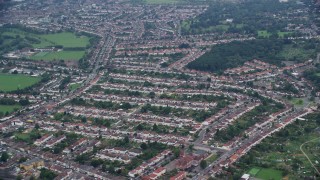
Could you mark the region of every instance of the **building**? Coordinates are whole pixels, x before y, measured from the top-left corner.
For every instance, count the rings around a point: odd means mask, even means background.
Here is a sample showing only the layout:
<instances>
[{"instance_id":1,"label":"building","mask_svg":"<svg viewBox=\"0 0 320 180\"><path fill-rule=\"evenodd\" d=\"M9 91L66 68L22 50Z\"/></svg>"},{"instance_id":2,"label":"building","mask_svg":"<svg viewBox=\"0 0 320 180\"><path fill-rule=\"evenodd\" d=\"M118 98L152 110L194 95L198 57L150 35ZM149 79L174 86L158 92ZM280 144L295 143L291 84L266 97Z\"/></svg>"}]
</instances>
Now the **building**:
<instances>
[{"instance_id":1,"label":"building","mask_svg":"<svg viewBox=\"0 0 320 180\"><path fill-rule=\"evenodd\" d=\"M243 174L241 178L241 180L249 180L250 179L250 175L248 174Z\"/></svg>"},{"instance_id":2,"label":"building","mask_svg":"<svg viewBox=\"0 0 320 180\"><path fill-rule=\"evenodd\" d=\"M194 157L190 155L185 155L187 156L182 157L177 161L176 166L179 169L184 170L190 168L194 163Z\"/></svg>"},{"instance_id":3,"label":"building","mask_svg":"<svg viewBox=\"0 0 320 180\"><path fill-rule=\"evenodd\" d=\"M41 137L41 138L36 140L34 143L34 144L38 146L42 144L52 138L53 136L51 133L50 135L48 134Z\"/></svg>"},{"instance_id":4,"label":"building","mask_svg":"<svg viewBox=\"0 0 320 180\"><path fill-rule=\"evenodd\" d=\"M169 178L171 179L169 180L184 180L182 179L186 178L186 174L188 174L184 171L179 171L181 172L177 172L179 173L174 176Z\"/></svg>"},{"instance_id":5,"label":"building","mask_svg":"<svg viewBox=\"0 0 320 180\"><path fill-rule=\"evenodd\" d=\"M44 167L44 161L42 159L34 158L36 159L29 160L20 164L20 168L25 170L28 171L35 168Z\"/></svg>"}]
</instances>

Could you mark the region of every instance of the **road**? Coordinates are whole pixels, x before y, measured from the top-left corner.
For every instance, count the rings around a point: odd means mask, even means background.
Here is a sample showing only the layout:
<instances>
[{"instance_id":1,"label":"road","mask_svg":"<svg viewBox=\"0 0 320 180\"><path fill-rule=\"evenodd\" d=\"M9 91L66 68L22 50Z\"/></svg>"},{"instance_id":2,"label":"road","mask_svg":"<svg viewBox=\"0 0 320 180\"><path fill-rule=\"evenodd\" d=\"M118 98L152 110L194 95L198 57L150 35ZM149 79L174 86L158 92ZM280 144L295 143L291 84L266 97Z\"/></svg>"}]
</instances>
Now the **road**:
<instances>
[{"instance_id":1,"label":"road","mask_svg":"<svg viewBox=\"0 0 320 180\"><path fill-rule=\"evenodd\" d=\"M303 147L304 145L310 142L320 139L320 137L313 139L303 143L302 145L301 143L300 149L304 155L308 160L317 173L319 176L320 174L320 173L318 169L313 163L305 152L304 153Z\"/></svg>"}]
</instances>

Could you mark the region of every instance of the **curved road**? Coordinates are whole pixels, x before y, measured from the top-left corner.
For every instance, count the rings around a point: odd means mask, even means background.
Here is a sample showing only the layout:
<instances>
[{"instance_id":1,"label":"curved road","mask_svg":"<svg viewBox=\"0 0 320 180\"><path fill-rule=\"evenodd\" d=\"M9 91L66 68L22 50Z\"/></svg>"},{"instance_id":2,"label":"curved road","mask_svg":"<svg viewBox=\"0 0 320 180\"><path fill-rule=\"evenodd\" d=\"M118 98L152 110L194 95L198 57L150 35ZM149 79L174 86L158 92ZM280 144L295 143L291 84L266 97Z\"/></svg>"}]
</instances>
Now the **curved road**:
<instances>
[{"instance_id":1,"label":"curved road","mask_svg":"<svg viewBox=\"0 0 320 180\"><path fill-rule=\"evenodd\" d=\"M300 149L302 152L306 157L317 173L320 175L320 173L316 166L314 165L308 156L303 150L303 146L308 143L318 139L320 139L320 137L313 139L303 143L302 145L301 143Z\"/></svg>"}]
</instances>

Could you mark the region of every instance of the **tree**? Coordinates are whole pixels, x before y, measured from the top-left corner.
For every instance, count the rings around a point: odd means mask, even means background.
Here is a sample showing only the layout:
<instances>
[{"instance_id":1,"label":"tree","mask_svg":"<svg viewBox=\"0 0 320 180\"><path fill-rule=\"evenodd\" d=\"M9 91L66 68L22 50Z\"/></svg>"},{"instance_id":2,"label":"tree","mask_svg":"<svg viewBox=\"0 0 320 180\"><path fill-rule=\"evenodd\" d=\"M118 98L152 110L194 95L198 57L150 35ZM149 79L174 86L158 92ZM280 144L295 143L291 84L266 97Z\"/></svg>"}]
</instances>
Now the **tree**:
<instances>
[{"instance_id":1,"label":"tree","mask_svg":"<svg viewBox=\"0 0 320 180\"><path fill-rule=\"evenodd\" d=\"M22 163L26 161L27 159L27 157L22 157L19 159L19 163Z\"/></svg>"},{"instance_id":2,"label":"tree","mask_svg":"<svg viewBox=\"0 0 320 180\"><path fill-rule=\"evenodd\" d=\"M43 167L40 171L40 174L39 179L49 180L53 180L57 175L53 172L44 168Z\"/></svg>"},{"instance_id":3,"label":"tree","mask_svg":"<svg viewBox=\"0 0 320 180\"><path fill-rule=\"evenodd\" d=\"M125 136L123 142L124 140L124 144L129 144L130 141L128 136Z\"/></svg>"},{"instance_id":4,"label":"tree","mask_svg":"<svg viewBox=\"0 0 320 180\"><path fill-rule=\"evenodd\" d=\"M146 150L148 147L146 143L142 143L140 147L142 148L140 149Z\"/></svg>"},{"instance_id":5,"label":"tree","mask_svg":"<svg viewBox=\"0 0 320 180\"><path fill-rule=\"evenodd\" d=\"M156 94L154 92L150 92L149 95L149 97L153 99L153 97L154 99Z\"/></svg>"},{"instance_id":6,"label":"tree","mask_svg":"<svg viewBox=\"0 0 320 180\"><path fill-rule=\"evenodd\" d=\"M204 169L207 167L207 161L205 160L201 160L200 165L201 168Z\"/></svg>"},{"instance_id":7,"label":"tree","mask_svg":"<svg viewBox=\"0 0 320 180\"><path fill-rule=\"evenodd\" d=\"M191 144L188 146L188 150L191 152L193 152L194 148L194 146L195 145Z\"/></svg>"},{"instance_id":8,"label":"tree","mask_svg":"<svg viewBox=\"0 0 320 180\"><path fill-rule=\"evenodd\" d=\"M154 131L158 131L158 126L155 124L154 123L152 130Z\"/></svg>"},{"instance_id":9,"label":"tree","mask_svg":"<svg viewBox=\"0 0 320 180\"><path fill-rule=\"evenodd\" d=\"M8 158L9 160L9 155L6 151L2 153L0 160L2 162L7 162Z\"/></svg>"},{"instance_id":10,"label":"tree","mask_svg":"<svg viewBox=\"0 0 320 180\"><path fill-rule=\"evenodd\" d=\"M99 159L94 159L91 161L91 165L96 168L97 167L101 165L102 163L103 165L103 160Z\"/></svg>"},{"instance_id":11,"label":"tree","mask_svg":"<svg viewBox=\"0 0 320 180\"><path fill-rule=\"evenodd\" d=\"M145 127L141 124L139 124L136 128L137 130L142 131L144 128Z\"/></svg>"}]
</instances>

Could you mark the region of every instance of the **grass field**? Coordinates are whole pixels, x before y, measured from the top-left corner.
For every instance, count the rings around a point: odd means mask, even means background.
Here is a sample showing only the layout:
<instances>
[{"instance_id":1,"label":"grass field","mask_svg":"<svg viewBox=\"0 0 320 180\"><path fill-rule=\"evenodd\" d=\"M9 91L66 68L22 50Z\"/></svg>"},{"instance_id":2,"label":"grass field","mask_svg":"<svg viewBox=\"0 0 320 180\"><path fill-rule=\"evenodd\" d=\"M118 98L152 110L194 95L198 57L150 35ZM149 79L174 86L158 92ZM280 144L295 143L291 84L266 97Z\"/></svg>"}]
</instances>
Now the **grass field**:
<instances>
[{"instance_id":1,"label":"grass field","mask_svg":"<svg viewBox=\"0 0 320 180\"><path fill-rule=\"evenodd\" d=\"M262 168L256 175L255 177L263 180L271 180L269 179L276 180L281 180L282 178L282 173L281 171L268 168Z\"/></svg>"},{"instance_id":2,"label":"grass field","mask_svg":"<svg viewBox=\"0 0 320 180\"><path fill-rule=\"evenodd\" d=\"M40 43L34 43L32 44L34 48L43 48L51 46L60 45L64 46L65 47L85 47L90 44L89 43L90 38L85 36L77 36L73 33L69 32L64 32L52 34L37 34L25 32L21 30L17 29L9 29L12 31L5 32L1 35L6 35L15 38L16 36L20 36L21 38L25 38L26 36L34 38L40 41Z\"/></svg>"},{"instance_id":3,"label":"grass field","mask_svg":"<svg viewBox=\"0 0 320 180\"><path fill-rule=\"evenodd\" d=\"M83 51L60 51L58 52L40 52L31 57L31 59L36 60L43 60L47 61L58 60L78 60L82 58L84 56L85 52Z\"/></svg>"},{"instance_id":4,"label":"grass field","mask_svg":"<svg viewBox=\"0 0 320 180\"><path fill-rule=\"evenodd\" d=\"M23 89L27 87L31 86L37 83L41 80L41 78L28 76L26 75L22 75L4 74L0 74L0 91L2 91L7 92L17 90L19 87L19 89Z\"/></svg>"},{"instance_id":5,"label":"grass field","mask_svg":"<svg viewBox=\"0 0 320 180\"><path fill-rule=\"evenodd\" d=\"M40 57L40 58L45 56L50 52L40 52L36 54L35 53L34 57Z\"/></svg>"},{"instance_id":6,"label":"grass field","mask_svg":"<svg viewBox=\"0 0 320 180\"><path fill-rule=\"evenodd\" d=\"M304 61L308 59L314 54L314 50L310 49L309 50L303 49L303 45L295 47L296 46L290 45L285 45L283 49L279 54L279 56L284 57L286 59L293 59L302 60Z\"/></svg>"},{"instance_id":7,"label":"grass field","mask_svg":"<svg viewBox=\"0 0 320 180\"><path fill-rule=\"evenodd\" d=\"M6 112L10 113L18 109L20 109L21 106L17 105L0 105L0 113L1 111L4 115Z\"/></svg>"},{"instance_id":8,"label":"grass field","mask_svg":"<svg viewBox=\"0 0 320 180\"><path fill-rule=\"evenodd\" d=\"M213 154L211 155L207 158L206 159L207 163L209 164L213 163L217 158L218 160L218 155L217 154Z\"/></svg>"},{"instance_id":9,"label":"grass field","mask_svg":"<svg viewBox=\"0 0 320 180\"><path fill-rule=\"evenodd\" d=\"M21 141L27 142L30 141L30 135L27 133L16 133L15 136L15 138Z\"/></svg>"},{"instance_id":10,"label":"grass field","mask_svg":"<svg viewBox=\"0 0 320 180\"><path fill-rule=\"evenodd\" d=\"M242 29L244 26L244 24L240 24L228 23L224 21L222 21L219 23L221 24L215 25L204 27L193 28L194 32L197 33L202 33L219 32L225 32L229 30L229 28L234 27L238 29ZM186 32L190 32L191 26L191 21L189 20L184 20L186 21L182 21L181 26L182 30ZM194 20L194 22L197 22L197 20Z\"/></svg>"},{"instance_id":11,"label":"grass field","mask_svg":"<svg viewBox=\"0 0 320 180\"><path fill-rule=\"evenodd\" d=\"M265 30L260 30L262 31L258 31L258 37L267 38L268 38L273 34ZM284 38L286 36L284 35L289 35L293 33L289 32L284 32L278 31L277 34L280 38Z\"/></svg>"},{"instance_id":12,"label":"grass field","mask_svg":"<svg viewBox=\"0 0 320 180\"><path fill-rule=\"evenodd\" d=\"M278 36L281 38L284 38L286 34L287 35L291 35L293 33L289 32L280 32L282 31L278 32Z\"/></svg>"},{"instance_id":13,"label":"grass field","mask_svg":"<svg viewBox=\"0 0 320 180\"><path fill-rule=\"evenodd\" d=\"M258 37L269 38L271 35L272 34L267 31L263 30L260 31L258 31Z\"/></svg>"},{"instance_id":14,"label":"grass field","mask_svg":"<svg viewBox=\"0 0 320 180\"><path fill-rule=\"evenodd\" d=\"M290 104L291 103L296 106L300 106L304 105L304 101L301 99L297 98L293 98L290 100Z\"/></svg>"},{"instance_id":15,"label":"grass field","mask_svg":"<svg viewBox=\"0 0 320 180\"><path fill-rule=\"evenodd\" d=\"M28 32L18 29L7 29L0 34L0 36L6 36L12 38L6 38L0 47L4 46L4 48L9 47L13 50L19 46L12 44L18 40L20 45L28 44L34 48L43 48L55 46L63 46L63 48L83 48L81 49L72 50L68 49L58 52L41 52L34 55L28 58L35 60L43 60L47 61L58 60L78 60L82 58L85 53L85 49L90 43L90 37L84 36L78 36L74 33L70 32L65 32L50 34L37 34Z\"/></svg>"},{"instance_id":16,"label":"grass field","mask_svg":"<svg viewBox=\"0 0 320 180\"><path fill-rule=\"evenodd\" d=\"M261 169L259 168L252 168L248 173L252 176L256 176L257 174Z\"/></svg>"},{"instance_id":17,"label":"grass field","mask_svg":"<svg viewBox=\"0 0 320 180\"><path fill-rule=\"evenodd\" d=\"M89 45L89 38L85 36L83 36L77 37L74 33L68 32L62 32L64 33L50 34L44 35L40 35L41 38L47 41L57 45L61 45L65 47L87 47L85 46Z\"/></svg>"},{"instance_id":18,"label":"grass field","mask_svg":"<svg viewBox=\"0 0 320 180\"><path fill-rule=\"evenodd\" d=\"M72 91L77 89L82 85L79 83L73 83L75 84L70 84L69 89Z\"/></svg>"}]
</instances>

